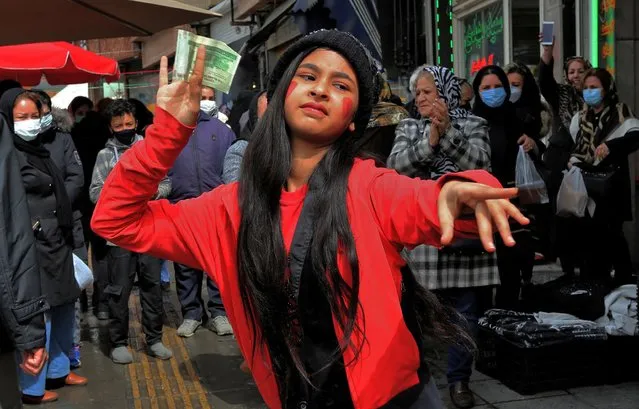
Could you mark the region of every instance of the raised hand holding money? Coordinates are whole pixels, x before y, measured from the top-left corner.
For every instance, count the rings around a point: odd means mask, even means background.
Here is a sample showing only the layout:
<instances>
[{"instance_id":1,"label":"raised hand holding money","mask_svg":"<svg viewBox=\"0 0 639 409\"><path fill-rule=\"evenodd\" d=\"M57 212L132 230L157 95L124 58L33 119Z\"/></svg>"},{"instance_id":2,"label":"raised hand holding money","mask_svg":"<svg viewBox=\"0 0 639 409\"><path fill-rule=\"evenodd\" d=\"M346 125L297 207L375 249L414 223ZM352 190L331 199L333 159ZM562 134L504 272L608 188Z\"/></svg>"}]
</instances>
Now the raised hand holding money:
<instances>
[{"instance_id":1,"label":"raised hand holding money","mask_svg":"<svg viewBox=\"0 0 639 409\"><path fill-rule=\"evenodd\" d=\"M160 67L160 79L159 88L157 94L157 106L158 106L169 113L183 124L189 126L195 126L200 108L202 81L205 63L206 51L204 47L198 47L196 59L193 71L187 81L179 80L169 84L168 75L168 60L166 56L162 56Z\"/></svg>"}]
</instances>

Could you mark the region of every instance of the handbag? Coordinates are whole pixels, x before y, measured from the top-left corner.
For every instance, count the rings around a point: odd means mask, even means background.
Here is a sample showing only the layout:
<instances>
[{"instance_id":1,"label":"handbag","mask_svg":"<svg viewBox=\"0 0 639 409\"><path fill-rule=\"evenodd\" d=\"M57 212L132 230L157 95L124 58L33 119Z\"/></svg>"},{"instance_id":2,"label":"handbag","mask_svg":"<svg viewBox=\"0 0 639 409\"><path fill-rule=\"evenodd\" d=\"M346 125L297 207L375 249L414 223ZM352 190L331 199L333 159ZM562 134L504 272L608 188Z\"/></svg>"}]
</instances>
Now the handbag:
<instances>
[{"instance_id":1,"label":"handbag","mask_svg":"<svg viewBox=\"0 0 639 409\"><path fill-rule=\"evenodd\" d=\"M598 167L582 169L582 174L588 195L593 198L606 198L612 193L613 187L613 181L619 169L618 167L608 167L601 169L596 168Z\"/></svg>"}]
</instances>

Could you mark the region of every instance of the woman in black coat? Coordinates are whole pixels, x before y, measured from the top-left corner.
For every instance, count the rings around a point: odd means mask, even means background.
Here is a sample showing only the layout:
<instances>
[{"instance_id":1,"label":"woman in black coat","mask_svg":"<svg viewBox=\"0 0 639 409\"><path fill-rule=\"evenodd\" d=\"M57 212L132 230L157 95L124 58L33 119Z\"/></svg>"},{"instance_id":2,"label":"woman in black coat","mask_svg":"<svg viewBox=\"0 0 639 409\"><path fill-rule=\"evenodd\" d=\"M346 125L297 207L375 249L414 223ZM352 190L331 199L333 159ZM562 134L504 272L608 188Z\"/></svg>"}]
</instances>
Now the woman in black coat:
<instances>
[{"instance_id":1,"label":"woman in black coat","mask_svg":"<svg viewBox=\"0 0 639 409\"><path fill-rule=\"evenodd\" d=\"M34 90L39 95L42 106L41 132L40 137L45 148L50 152L51 158L62 174L66 190L73 209L73 253L88 265L88 252L84 239L85 239L82 222L82 214L80 210L80 199L84 184L84 174L80 157L70 134L74 122L67 111L52 107L50 97L44 91ZM72 368L77 368L81 366L80 348L81 336L80 332L81 316L81 304L78 299L76 306L73 347L69 354Z\"/></svg>"},{"instance_id":2,"label":"woman in black coat","mask_svg":"<svg viewBox=\"0 0 639 409\"><path fill-rule=\"evenodd\" d=\"M517 102L512 103L512 95L521 93L519 99L529 100L534 97L525 88L512 87L504 70L497 66L487 66L480 70L473 81L473 86L476 97L473 108L473 114L486 119L490 127L489 135L491 147L491 167L493 175L507 188L515 185L515 167L520 145L535 159L543 152L544 146L540 139L541 118L536 119L532 109ZM501 285L498 289L496 300L498 308L517 309L519 305L519 296L521 280L526 284L531 281L535 255L530 229L512 226L518 244L514 247L508 247L500 239L496 240L498 263Z\"/></svg>"},{"instance_id":3,"label":"woman in black coat","mask_svg":"<svg viewBox=\"0 0 639 409\"><path fill-rule=\"evenodd\" d=\"M39 403L57 400L57 394L44 390L47 379L70 385L85 384L87 380L70 372L70 363L67 355L73 345L73 326L75 318L74 304L80 293L74 274L72 252L74 247L73 232L73 211L62 173L44 145L40 134L42 106L38 94L20 89L13 89L6 92L0 100L0 110L13 134L13 140L18 156L22 181L26 194L28 208L36 239L36 250L39 263L42 292L51 308L46 321L47 345L49 359L40 375L32 376L24 372L19 373L24 402Z\"/></svg>"}]
</instances>

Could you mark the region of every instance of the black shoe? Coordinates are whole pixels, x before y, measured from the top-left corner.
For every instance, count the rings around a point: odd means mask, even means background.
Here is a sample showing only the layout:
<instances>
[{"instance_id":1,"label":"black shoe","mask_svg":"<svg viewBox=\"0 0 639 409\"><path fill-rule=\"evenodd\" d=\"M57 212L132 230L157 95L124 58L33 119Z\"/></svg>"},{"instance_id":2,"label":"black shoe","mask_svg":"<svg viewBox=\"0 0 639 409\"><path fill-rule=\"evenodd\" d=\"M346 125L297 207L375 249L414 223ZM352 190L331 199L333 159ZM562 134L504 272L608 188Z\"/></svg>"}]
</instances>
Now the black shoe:
<instances>
[{"instance_id":1,"label":"black shoe","mask_svg":"<svg viewBox=\"0 0 639 409\"><path fill-rule=\"evenodd\" d=\"M469 387L468 382L458 382L451 386L450 387L450 395L452 402L457 408L464 409L469 409L474 407L475 405L474 395L473 394Z\"/></svg>"}]
</instances>

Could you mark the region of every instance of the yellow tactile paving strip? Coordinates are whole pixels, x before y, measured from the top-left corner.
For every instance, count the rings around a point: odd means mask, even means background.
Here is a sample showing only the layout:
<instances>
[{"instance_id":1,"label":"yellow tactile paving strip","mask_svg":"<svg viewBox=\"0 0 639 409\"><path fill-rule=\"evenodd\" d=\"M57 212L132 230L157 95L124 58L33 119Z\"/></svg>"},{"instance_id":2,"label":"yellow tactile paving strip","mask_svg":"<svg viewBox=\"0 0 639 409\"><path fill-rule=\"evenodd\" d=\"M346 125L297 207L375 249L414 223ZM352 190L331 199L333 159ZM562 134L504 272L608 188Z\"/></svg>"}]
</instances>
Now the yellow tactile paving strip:
<instances>
[{"instance_id":1,"label":"yellow tactile paving strip","mask_svg":"<svg viewBox=\"0 0 639 409\"><path fill-rule=\"evenodd\" d=\"M165 308L169 322L165 322L163 337L163 341L167 347L173 351L174 357L166 362L147 356L145 339L141 324L141 309L138 296L134 293L129 301L130 315L130 331L129 335L131 348L134 360L133 364L128 365L128 377L134 409L212 409L205 391L200 381L183 340L177 336L176 331L178 317L172 307L165 301Z\"/></svg>"}]
</instances>

